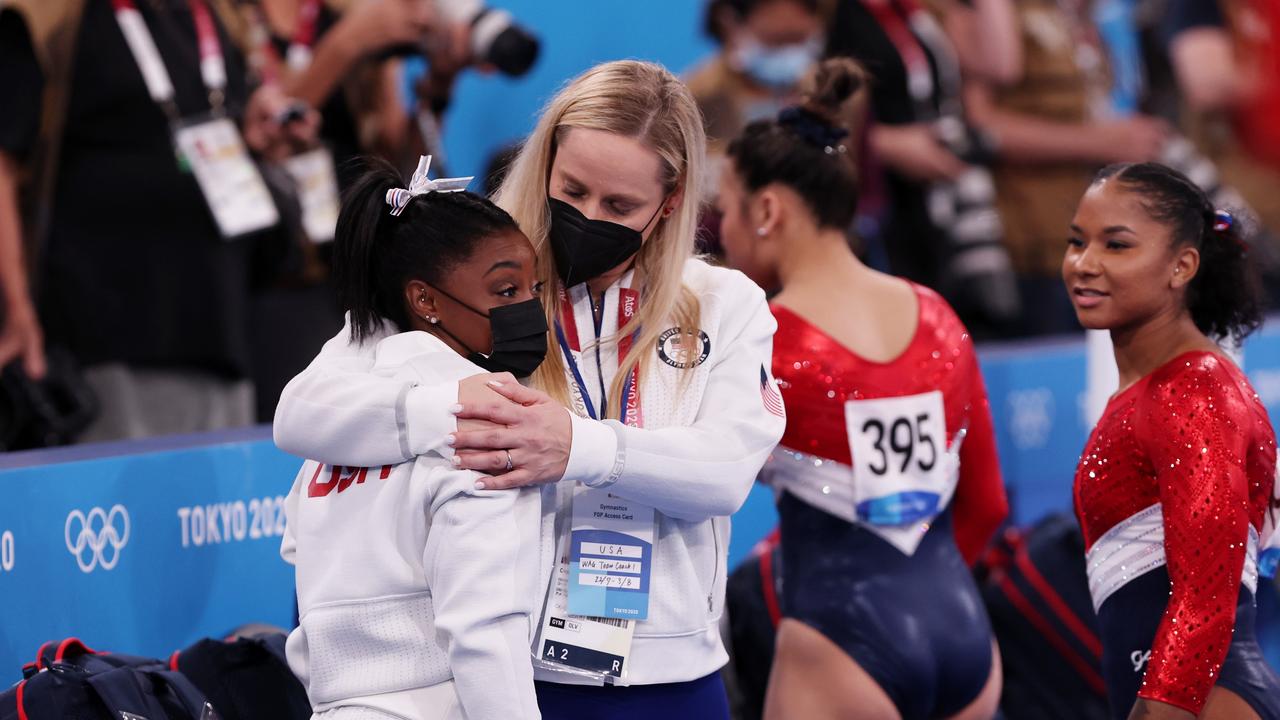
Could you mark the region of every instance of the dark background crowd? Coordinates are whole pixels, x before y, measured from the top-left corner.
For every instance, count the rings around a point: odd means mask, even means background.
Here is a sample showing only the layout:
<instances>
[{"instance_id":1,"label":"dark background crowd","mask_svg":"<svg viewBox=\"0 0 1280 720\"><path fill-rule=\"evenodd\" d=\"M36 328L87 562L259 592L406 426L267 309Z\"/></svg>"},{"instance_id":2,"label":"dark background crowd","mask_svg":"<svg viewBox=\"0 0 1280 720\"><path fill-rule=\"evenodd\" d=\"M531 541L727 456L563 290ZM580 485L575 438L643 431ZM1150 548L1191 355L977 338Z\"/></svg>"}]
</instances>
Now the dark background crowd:
<instances>
[{"instance_id":1,"label":"dark background crowd","mask_svg":"<svg viewBox=\"0 0 1280 720\"><path fill-rule=\"evenodd\" d=\"M550 49L522 18L469 0L0 0L0 367L0 449L217 429L270 420L281 388L343 324L327 278L336 196L359 172L362 156L379 156L411 171L420 154L435 154L437 174L447 173L452 101L460 78L491 72L518 84ZM717 49L684 73L704 113L714 161L749 121L775 115L791 102L801 76L822 56L853 56L872 78L853 119L862 186L849 239L869 263L942 291L981 341L1080 331L1059 277L1066 232L1077 200L1098 168L1112 162L1156 160L1180 168L1253 229L1251 256L1263 270L1274 305L1280 284L1280 85L1280 7L1272 0L710 0L702 6L703 31ZM175 151L176 129L213 118L231 119L277 211L276 222L233 234L218 224L194 170ZM123 31L122 7L141 16L172 85L171 97L158 99ZM472 188L491 192L510 153L506 138L492 139L498 151ZM226 75L220 87L209 86L210 26ZM717 220L708 203L702 240L705 253L718 253ZM663 22L661 2L646 11Z\"/></svg>"}]
</instances>

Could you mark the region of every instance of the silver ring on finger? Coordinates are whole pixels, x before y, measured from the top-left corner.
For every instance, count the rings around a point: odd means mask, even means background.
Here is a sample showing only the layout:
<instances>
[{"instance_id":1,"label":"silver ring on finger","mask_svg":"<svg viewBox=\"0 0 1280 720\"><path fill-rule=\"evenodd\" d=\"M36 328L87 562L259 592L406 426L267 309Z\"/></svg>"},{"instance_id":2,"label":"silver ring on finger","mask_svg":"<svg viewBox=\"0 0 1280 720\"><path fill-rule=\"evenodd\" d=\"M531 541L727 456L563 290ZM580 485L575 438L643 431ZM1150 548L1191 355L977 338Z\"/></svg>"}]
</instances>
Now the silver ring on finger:
<instances>
[{"instance_id":1,"label":"silver ring on finger","mask_svg":"<svg viewBox=\"0 0 1280 720\"><path fill-rule=\"evenodd\" d=\"M513 470L514 466L511 455L509 450L505 450L506 459L506 463L505 470L509 472Z\"/></svg>"}]
</instances>

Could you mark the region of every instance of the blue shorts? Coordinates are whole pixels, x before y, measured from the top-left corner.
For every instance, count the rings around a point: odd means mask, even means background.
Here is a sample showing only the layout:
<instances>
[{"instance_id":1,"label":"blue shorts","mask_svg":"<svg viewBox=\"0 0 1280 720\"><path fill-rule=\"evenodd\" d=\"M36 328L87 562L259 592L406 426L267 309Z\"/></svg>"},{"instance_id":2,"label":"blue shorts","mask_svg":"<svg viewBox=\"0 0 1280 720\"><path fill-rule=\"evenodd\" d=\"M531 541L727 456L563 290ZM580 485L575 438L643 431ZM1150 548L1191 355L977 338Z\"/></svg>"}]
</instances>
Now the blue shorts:
<instances>
[{"instance_id":1,"label":"blue shorts","mask_svg":"<svg viewBox=\"0 0 1280 720\"><path fill-rule=\"evenodd\" d=\"M905 720L953 715L977 699L988 681L992 665L992 632L986 611L970 571L954 543L950 509L938 516L913 555L908 556L869 530L819 510L786 492L778 501L781 531L783 616L801 621L836 643L885 691Z\"/></svg>"},{"instance_id":2,"label":"blue shorts","mask_svg":"<svg viewBox=\"0 0 1280 720\"><path fill-rule=\"evenodd\" d=\"M689 682L621 687L572 685L537 681L535 687L539 706L543 720L682 720L686 718L701 720L729 720L729 710L724 684L718 672Z\"/></svg>"}]
</instances>

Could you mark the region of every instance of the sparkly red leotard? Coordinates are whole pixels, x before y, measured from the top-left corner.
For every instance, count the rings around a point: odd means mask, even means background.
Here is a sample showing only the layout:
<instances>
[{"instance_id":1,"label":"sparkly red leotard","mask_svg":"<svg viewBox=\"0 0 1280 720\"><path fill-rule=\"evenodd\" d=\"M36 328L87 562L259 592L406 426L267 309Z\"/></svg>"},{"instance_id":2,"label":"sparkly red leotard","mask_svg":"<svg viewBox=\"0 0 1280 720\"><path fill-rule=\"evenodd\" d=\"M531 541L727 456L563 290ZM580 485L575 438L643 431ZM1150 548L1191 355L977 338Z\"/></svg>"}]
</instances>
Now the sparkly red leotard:
<instances>
[{"instance_id":1,"label":"sparkly red leotard","mask_svg":"<svg viewBox=\"0 0 1280 720\"><path fill-rule=\"evenodd\" d=\"M1089 440L1078 467L1074 490L1076 510L1085 536L1090 584L1104 643L1104 672L1116 717L1126 717L1137 695L1199 713L1215 682L1238 692L1266 718L1271 712L1251 701L1251 695L1268 695L1258 688L1275 688L1256 650L1252 624L1258 538L1272 497L1276 463L1275 437L1266 412L1243 374L1232 363L1210 352L1184 353L1112 398Z\"/></svg>"},{"instance_id":2,"label":"sparkly red leotard","mask_svg":"<svg viewBox=\"0 0 1280 720\"><path fill-rule=\"evenodd\" d=\"M887 693L903 717L946 717L961 711L979 695L988 679L992 662L990 625L966 561L975 558L1008 512L986 396L970 337L950 307L932 291L916 286L919 307L917 332L906 350L890 363L876 363L860 357L792 311L775 305L774 370L787 406L787 426L782 443L762 475L779 490L783 613L815 629L841 647ZM913 402L921 396L932 397L930 414L942 414L946 421L932 427L939 444L914 453L914 462L932 463L966 430L959 452L959 476L949 502L928 520L876 527L855 518L854 503L840 499L841 490L854 485L853 453L846 418L848 401ZM920 532L918 545L904 548L883 536L882 532ZM902 450L910 433L905 419L899 431L883 435L884 443ZM883 457L902 468L912 456L890 452ZM914 409L907 418L922 416Z\"/></svg>"}]
</instances>

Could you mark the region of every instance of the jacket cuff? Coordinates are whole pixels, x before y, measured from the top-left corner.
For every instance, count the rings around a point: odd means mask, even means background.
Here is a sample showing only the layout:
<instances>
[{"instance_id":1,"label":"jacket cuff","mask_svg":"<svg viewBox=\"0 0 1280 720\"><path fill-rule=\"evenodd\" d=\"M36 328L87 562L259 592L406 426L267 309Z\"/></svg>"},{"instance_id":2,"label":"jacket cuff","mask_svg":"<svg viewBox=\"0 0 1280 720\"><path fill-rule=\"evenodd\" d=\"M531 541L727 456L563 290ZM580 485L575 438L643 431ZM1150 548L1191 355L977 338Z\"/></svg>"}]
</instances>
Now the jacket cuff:
<instances>
[{"instance_id":1,"label":"jacket cuff","mask_svg":"<svg viewBox=\"0 0 1280 720\"><path fill-rule=\"evenodd\" d=\"M445 436L457 430L457 418L447 410L458 402L458 389L456 383L441 383L429 385L408 385L402 392L396 408L396 418L401 450L407 460L434 451L444 457L452 457L453 449L444 442Z\"/></svg>"},{"instance_id":2,"label":"jacket cuff","mask_svg":"<svg viewBox=\"0 0 1280 720\"><path fill-rule=\"evenodd\" d=\"M625 446L622 439L608 423L595 421L569 413L571 422L572 442L566 470L562 479L569 482L581 481L589 487L602 488L610 486L620 477L625 459Z\"/></svg>"}]
</instances>

